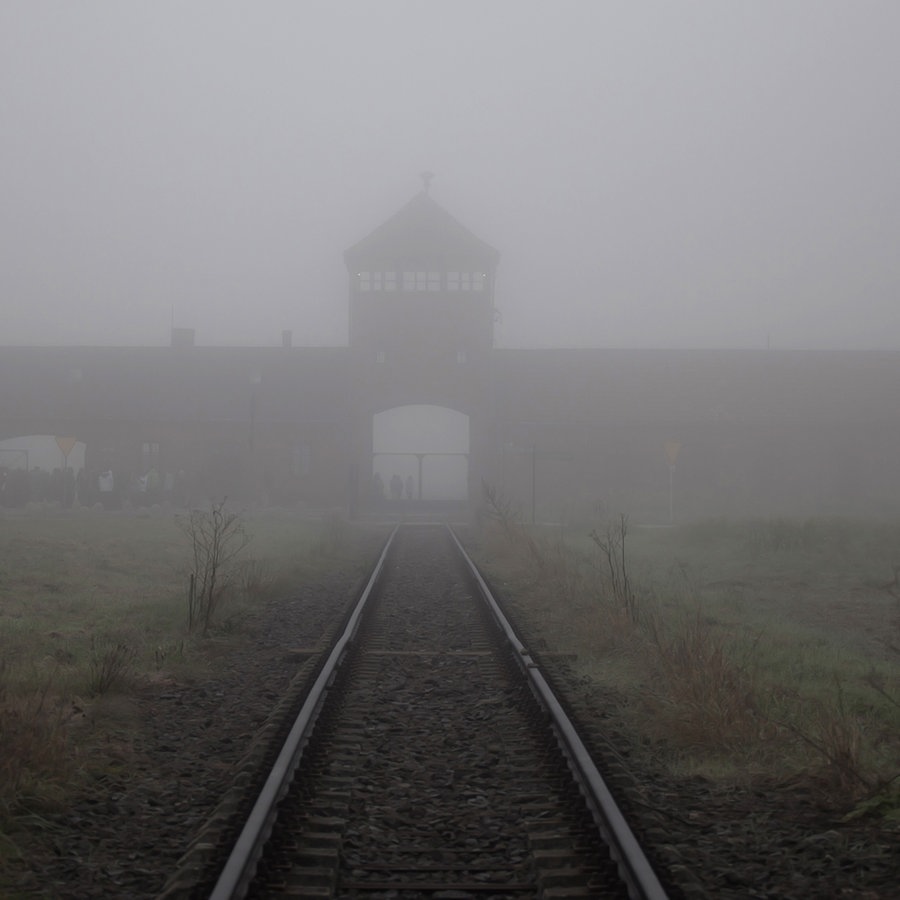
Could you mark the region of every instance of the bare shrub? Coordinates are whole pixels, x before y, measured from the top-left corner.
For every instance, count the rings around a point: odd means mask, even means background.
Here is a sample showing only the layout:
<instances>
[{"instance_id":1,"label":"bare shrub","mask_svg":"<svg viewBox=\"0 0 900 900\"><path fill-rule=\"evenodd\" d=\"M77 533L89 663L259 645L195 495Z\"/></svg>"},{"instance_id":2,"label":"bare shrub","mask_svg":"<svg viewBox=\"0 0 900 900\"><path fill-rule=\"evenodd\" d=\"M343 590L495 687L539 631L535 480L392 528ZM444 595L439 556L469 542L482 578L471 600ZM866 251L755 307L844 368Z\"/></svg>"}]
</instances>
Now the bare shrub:
<instances>
[{"instance_id":1,"label":"bare shrub","mask_svg":"<svg viewBox=\"0 0 900 900\"><path fill-rule=\"evenodd\" d=\"M211 505L209 509L192 509L186 516L178 517L178 525L191 541L193 568L190 578L188 597L188 630L193 631L200 628L204 637L208 633L218 607L235 574L233 563L250 542L241 514L226 509L226 499Z\"/></svg>"},{"instance_id":2,"label":"bare shrub","mask_svg":"<svg viewBox=\"0 0 900 900\"><path fill-rule=\"evenodd\" d=\"M482 491L485 504L483 510L484 517L497 523L509 545L522 555L532 568L545 575L547 563L546 555L532 535L524 526L517 506L501 490L482 479Z\"/></svg>"},{"instance_id":3,"label":"bare shrub","mask_svg":"<svg viewBox=\"0 0 900 900\"><path fill-rule=\"evenodd\" d=\"M602 535L595 529L591 531L589 536L601 554L601 583L604 593L611 598L617 607L624 612L633 623L637 623L639 613L637 595L632 587L628 571L626 556L626 540L628 529L628 517L621 513L616 520L608 523L605 531Z\"/></svg>"},{"instance_id":4,"label":"bare shrub","mask_svg":"<svg viewBox=\"0 0 900 900\"><path fill-rule=\"evenodd\" d=\"M521 517L517 508L509 497L505 495L503 491L482 479L482 492L485 504L482 511L484 516L490 520L497 522L505 535L510 542L516 542L521 526Z\"/></svg>"}]
</instances>

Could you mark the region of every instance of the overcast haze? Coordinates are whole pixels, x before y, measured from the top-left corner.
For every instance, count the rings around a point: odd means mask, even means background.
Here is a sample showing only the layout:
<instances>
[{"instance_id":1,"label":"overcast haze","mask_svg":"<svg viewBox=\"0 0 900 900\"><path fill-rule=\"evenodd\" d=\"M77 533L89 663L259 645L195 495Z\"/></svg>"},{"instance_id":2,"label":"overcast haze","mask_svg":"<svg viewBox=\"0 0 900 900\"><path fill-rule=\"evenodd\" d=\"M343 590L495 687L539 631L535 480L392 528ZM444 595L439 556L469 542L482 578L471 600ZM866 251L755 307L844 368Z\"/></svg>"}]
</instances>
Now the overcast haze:
<instances>
[{"instance_id":1,"label":"overcast haze","mask_svg":"<svg viewBox=\"0 0 900 900\"><path fill-rule=\"evenodd\" d=\"M176 326L196 328L198 344L279 344L282 329L291 329L297 344L345 344L347 279L341 254L421 190L418 172L431 169L433 198L501 254L497 285L499 346L900 347L900 51L900 3L888 2L492 2L48 2L3 0L0 15L0 344L166 344L174 308Z\"/></svg>"}]
</instances>

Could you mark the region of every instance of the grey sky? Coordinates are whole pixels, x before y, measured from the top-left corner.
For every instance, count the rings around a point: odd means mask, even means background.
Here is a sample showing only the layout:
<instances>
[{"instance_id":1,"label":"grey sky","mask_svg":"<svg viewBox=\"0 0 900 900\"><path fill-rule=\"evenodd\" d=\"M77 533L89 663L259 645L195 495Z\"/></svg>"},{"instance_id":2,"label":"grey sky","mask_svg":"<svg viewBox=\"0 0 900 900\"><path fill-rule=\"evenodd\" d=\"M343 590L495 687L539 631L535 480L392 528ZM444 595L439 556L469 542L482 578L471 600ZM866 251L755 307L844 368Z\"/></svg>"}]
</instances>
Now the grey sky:
<instances>
[{"instance_id":1,"label":"grey sky","mask_svg":"<svg viewBox=\"0 0 900 900\"><path fill-rule=\"evenodd\" d=\"M0 15L0 344L166 344L174 304L176 325L195 328L201 344L278 344L282 329L292 329L296 345L345 343L347 278L341 254L420 190L417 172L432 169L434 199L502 253L497 286L500 346L711 346L774 347L900 347L900 53L900 4L893 0L756 0L744 2L535 2L531 0L329 2L54 2L2 0Z\"/></svg>"}]
</instances>

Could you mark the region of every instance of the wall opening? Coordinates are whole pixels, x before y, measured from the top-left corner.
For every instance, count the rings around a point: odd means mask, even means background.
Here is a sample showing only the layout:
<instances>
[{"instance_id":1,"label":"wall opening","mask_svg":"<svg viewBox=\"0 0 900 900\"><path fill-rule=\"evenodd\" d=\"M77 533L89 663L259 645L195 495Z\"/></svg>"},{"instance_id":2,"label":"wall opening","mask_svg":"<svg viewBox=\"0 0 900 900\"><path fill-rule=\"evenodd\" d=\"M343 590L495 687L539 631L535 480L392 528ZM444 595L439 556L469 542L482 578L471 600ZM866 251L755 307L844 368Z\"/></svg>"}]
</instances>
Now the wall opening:
<instances>
[{"instance_id":1,"label":"wall opening","mask_svg":"<svg viewBox=\"0 0 900 900\"><path fill-rule=\"evenodd\" d=\"M373 416L373 450L372 473L374 497L397 500L466 501L468 493L469 416L455 410L433 405L408 405L383 411Z\"/></svg>"}]
</instances>

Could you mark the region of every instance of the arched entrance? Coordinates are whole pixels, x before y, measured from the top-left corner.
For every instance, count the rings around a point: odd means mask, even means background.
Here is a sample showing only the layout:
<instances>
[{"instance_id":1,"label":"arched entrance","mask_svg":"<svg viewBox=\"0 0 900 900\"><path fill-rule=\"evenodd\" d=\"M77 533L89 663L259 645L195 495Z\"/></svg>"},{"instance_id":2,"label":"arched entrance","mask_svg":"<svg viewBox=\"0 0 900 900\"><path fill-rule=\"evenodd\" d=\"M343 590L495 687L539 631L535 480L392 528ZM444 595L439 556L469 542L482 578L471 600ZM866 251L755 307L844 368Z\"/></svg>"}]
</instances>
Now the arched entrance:
<instances>
[{"instance_id":1,"label":"arched entrance","mask_svg":"<svg viewBox=\"0 0 900 900\"><path fill-rule=\"evenodd\" d=\"M469 416L452 409L431 405L409 405L378 412L373 417L373 445L372 474L375 498L431 501L466 501L468 493ZM397 484L402 485L398 497Z\"/></svg>"}]
</instances>

